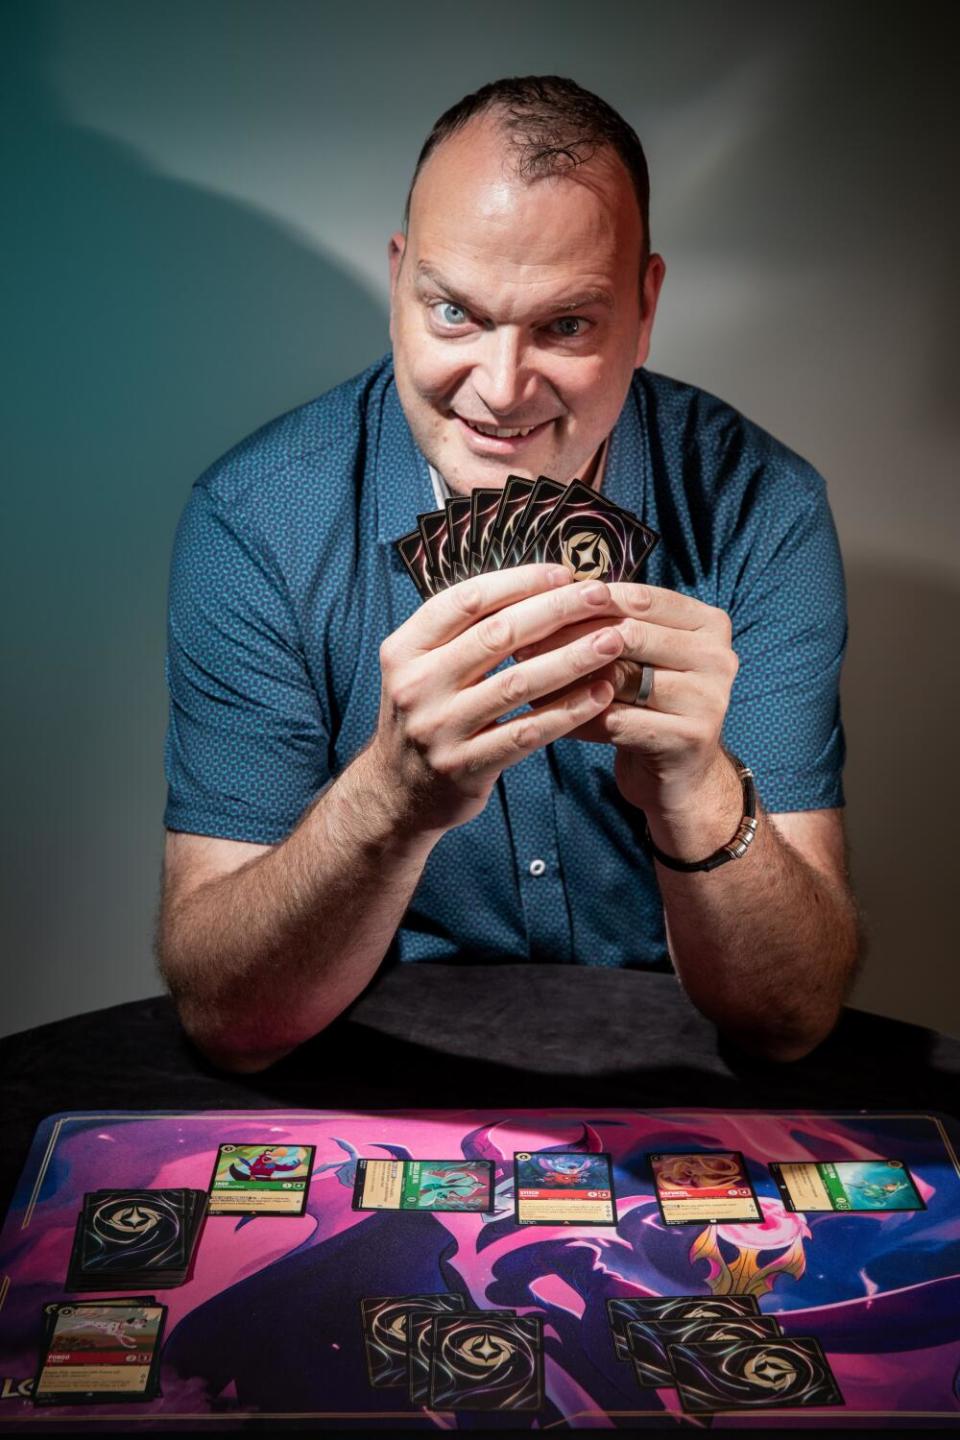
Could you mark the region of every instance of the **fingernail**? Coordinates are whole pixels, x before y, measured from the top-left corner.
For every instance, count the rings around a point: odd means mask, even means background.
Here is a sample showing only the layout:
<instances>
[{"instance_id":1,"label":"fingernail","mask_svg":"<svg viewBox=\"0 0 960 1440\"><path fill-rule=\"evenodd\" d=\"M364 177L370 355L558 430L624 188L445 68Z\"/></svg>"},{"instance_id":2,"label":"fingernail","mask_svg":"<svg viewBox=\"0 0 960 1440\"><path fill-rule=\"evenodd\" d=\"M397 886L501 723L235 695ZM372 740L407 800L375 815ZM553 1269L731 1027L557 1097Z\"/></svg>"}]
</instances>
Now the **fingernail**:
<instances>
[{"instance_id":1,"label":"fingernail","mask_svg":"<svg viewBox=\"0 0 960 1440\"><path fill-rule=\"evenodd\" d=\"M598 653L609 655L617 654L621 648L620 638L615 632L603 631L594 637L593 646Z\"/></svg>"},{"instance_id":2,"label":"fingernail","mask_svg":"<svg viewBox=\"0 0 960 1440\"><path fill-rule=\"evenodd\" d=\"M571 578L570 572L565 567L559 566L552 566L548 573L548 583L552 588L568 582Z\"/></svg>"},{"instance_id":3,"label":"fingernail","mask_svg":"<svg viewBox=\"0 0 960 1440\"><path fill-rule=\"evenodd\" d=\"M609 687L607 682L599 682L591 686L590 691L591 699L596 703L600 703L608 698Z\"/></svg>"},{"instance_id":4,"label":"fingernail","mask_svg":"<svg viewBox=\"0 0 960 1440\"><path fill-rule=\"evenodd\" d=\"M606 602L610 596L607 587L601 583L597 582L591 582L586 584L583 590L583 598L590 604L601 604Z\"/></svg>"}]
</instances>

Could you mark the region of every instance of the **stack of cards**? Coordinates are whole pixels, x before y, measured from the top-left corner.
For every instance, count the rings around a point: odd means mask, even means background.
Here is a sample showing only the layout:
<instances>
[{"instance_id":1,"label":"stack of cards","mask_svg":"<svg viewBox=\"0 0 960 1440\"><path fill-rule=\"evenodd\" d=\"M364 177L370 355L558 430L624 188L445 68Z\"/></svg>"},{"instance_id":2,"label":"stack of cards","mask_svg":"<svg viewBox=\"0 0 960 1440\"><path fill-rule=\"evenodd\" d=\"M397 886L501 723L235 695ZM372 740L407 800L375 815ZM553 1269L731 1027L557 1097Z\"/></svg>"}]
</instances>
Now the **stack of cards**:
<instances>
[{"instance_id":1,"label":"stack of cards","mask_svg":"<svg viewBox=\"0 0 960 1440\"><path fill-rule=\"evenodd\" d=\"M535 1411L544 1404L544 1377L542 1321L539 1316L518 1316L510 1310L469 1311L465 1297L457 1293L370 1298L360 1302L370 1384L378 1388L406 1386L411 1402L434 1410Z\"/></svg>"},{"instance_id":2,"label":"stack of cards","mask_svg":"<svg viewBox=\"0 0 960 1440\"><path fill-rule=\"evenodd\" d=\"M65 1289L85 1291L175 1287L185 1282L194 1255L206 1209L206 1196L204 1191L187 1189L102 1190L86 1194L76 1228Z\"/></svg>"},{"instance_id":3,"label":"stack of cards","mask_svg":"<svg viewBox=\"0 0 960 1440\"><path fill-rule=\"evenodd\" d=\"M103 1403L154 1399L160 1393L159 1376L160 1347L167 1307L155 1303L152 1295L121 1298L105 1298L92 1302L53 1303L44 1307L44 1337L33 1392L35 1405Z\"/></svg>"},{"instance_id":4,"label":"stack of cards","mask_svg":"<svg viewBox=\"0 0 960 1440\"><path fill-rule=\"evenodd\" d=\"M760 1315L756 1297L742 1295L706 1297L630 1297L608 1299L607 1307L617 1358L631 1361L641 1388L675 1388L686 1413L843 1405L844 1401L818 1339L811 1337L785 1337L777 1317Z\"/></svg>"},{"instance_id":5,"label":"stack of cards","mask_svg":"<svg viewBox=\"0 0 960 1440\"><path fill-rule=\"evenodd\" d=\"M576 479L566 487L544 475L535 482L511 475L501 489L476 488L469 497L450 498L444 509L418 516L418 528L395 542L402 561L424 599L472 575L528 563L556 563L564 565L577 580L633 581L659 537L635 516Z\"/></svg>"}]
</instances>

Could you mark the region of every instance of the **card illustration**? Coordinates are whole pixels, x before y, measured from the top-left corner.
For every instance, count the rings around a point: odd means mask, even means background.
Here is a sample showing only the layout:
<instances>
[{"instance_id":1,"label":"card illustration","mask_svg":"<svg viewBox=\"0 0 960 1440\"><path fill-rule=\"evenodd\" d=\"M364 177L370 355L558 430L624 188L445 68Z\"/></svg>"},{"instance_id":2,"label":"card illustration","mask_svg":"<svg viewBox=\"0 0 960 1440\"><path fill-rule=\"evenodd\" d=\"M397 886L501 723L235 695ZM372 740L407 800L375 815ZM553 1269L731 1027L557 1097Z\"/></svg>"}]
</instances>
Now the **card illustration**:
<instances>
[{"instance_id":1,"label":"card illustration","mask_svg":"<svg viewBox=\"0 0 960 1440\"><path fill-rule=\"evenodd\" d=\"M518 1152L515 1156L515 1215L518 1224L546 1224L617 1225L610 1155L605 1153L551 1152Z\"/></svg>"},{"instance_id":2,"label":"card illustration","mask_svg":"<svg viewBox=\"0 0 960 1440\"><path fill-rule=\"evenodd\" d=\"M541 1409L543 1401L542 1319L538 1315L500 1319L483 1312L438 1317L434 1320L430 1378L430 1404L432 1409L465 1409L491 1411L528 1411Z\"/></svg>"},{"instance_id":3,"label":"card illustration","mask_svg":"<svg viewBox=\"0 0 960 1440\"><path fill-rule=\"evenodd\" d=\"M663 1221L667 1225L721 1222L745 1223L762 1222L763 1216L747 1172L743 1155L733 1151L693 1151L649 1155L657 1199Z\"/></svg>"},{"instance_id":4,"label":"card illustration","mask_svg":"<svg viewBox=\"0 0 960 1440\"><path fill-rule=\"evenodd\" d=\"M871 1160L857 1161L817 1162L773 1162L769 1167L787 1209L797 1212L877 1212L922 1210L926 1208L907 1167L902 1160Z\"/></svg>"},{"instance_id":5,"label":"card illustration","mask_svg":"<svg viewBox=\"0 0 960 1440\"><path fill-rule=\"evenodd\" d=\"M362 1159L358 1161L353 1203L354 1209L491 1212L494 1202L494 1175L492 1161L450 1160Z\"/></svg>"},{"instance_id":6,"label":"card illustration","mask_svg":"<svg viewBox=\"0 0 960 1440\"><path fill-rule=\"evenodd\" d=\"M305 1209L314 1156L314 1147L294 1144L269 1145L225 1143L220 1145L209 1192L209 1214L303 1215Z\"/></svg>"}]
</instances>

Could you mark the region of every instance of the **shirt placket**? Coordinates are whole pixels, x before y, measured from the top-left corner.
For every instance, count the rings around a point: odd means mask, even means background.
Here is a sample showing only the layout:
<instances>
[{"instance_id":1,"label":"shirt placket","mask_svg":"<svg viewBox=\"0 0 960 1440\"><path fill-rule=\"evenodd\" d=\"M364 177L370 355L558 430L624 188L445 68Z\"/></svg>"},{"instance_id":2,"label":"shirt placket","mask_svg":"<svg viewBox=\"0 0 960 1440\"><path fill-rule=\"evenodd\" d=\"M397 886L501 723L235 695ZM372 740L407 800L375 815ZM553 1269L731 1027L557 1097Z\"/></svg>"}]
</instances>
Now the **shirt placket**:
<instances>
[{"instance_id":1,"label":"shirt placket","mask_svg":"<svg viewBox=\"0 0 960 1440\"><path fill-rule=\"evenodd\" d=\"M538 962L573 963L574 958L568 899L560 863L557 827L550 765L545 750L540 749L503 773L501 783L513 845L513 855L526 932L529 959Z\"/></svg>"}]
</instances>

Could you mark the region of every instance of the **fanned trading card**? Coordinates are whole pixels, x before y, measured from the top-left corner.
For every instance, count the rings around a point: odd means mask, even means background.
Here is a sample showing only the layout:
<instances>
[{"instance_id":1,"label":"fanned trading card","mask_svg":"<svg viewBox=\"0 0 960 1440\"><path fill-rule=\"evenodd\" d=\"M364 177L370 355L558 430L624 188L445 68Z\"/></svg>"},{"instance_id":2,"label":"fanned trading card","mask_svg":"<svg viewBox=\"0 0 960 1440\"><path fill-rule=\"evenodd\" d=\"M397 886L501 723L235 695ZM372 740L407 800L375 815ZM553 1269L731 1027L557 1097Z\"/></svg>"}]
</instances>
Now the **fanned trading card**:
<instances>
[{"instance_id":1,"label":"fanned trading card","mask_svg":"<svg viewBox=\"0 0 960 1440\"><path fill-rule=\"evenodd\" d=\"M119 1304L82 1301L58 1306L46 1337L33 1390L35 1405L93 1403L152 1399L158 1394L159 1353L166 1309L163 1305Z\"/></svg>"},{"instance_id":2,"label":"fanned trading card","mask_svg":"<svg viewBox=\"0 0 960 1440\"><path fill-rule=\"evenodd\" d=\"M472 553L470 547L472 512L472 504L469 496L457 496L446 500L447 522L456 581L463 580L472 574Z\"/></svg>"},{"instance_id":3,"label":"fanned trading card","mask_svg":"<svg viewBox=\"0 0 960 1440\"><path fill-rule=\"evenodd\" d=\"M845 1403L819 1342L809 1336L762 1341L708 1342L670 1346L670 1359L682 1408L688 1413L785 1408L835 1406Z\"/></svg>"},{"instance_id":4,"label":"fanned trading card","mask_svg":"<svg viewBox=\"0 0 960 1440\"><path fill-rule=\"evenodd\" d=\"M471 545L473 569L472 573L477 574L482 571L488 543L499 505L502 493L501 488L475 488L471 493Z\"/></svg>"},{"instance_id":5,"label":"fanned trading card","mask_svg":"<svg viewBox=\"0 0 960 1440\"><path fill-rule=\"evenodd\" d=\"M607 1313L617 1358L626 1362L630 1357L626 1326L632 1321L713 1320L739 1316L755 1316L760 1314L758 1300L752 1295L701 1296L643 1296L613 1297L606 1299Z\"/></svg>"},{"instance_id":6,"label":"fanned trading card","mask_svg":"<svg viewBox=\"0 0 960 1440\"><path fill-rule=\"evenodd\" d=\"M477 1312L434 1319L430 1377L430 1407L435 1410L539 1411L544 1402L542 1319L538 1315L505 1319L491 1318L488 1313Z\"/></svg>"},{"instance_id":7,"label":"fanned trading card","mask_svg":"<svg viewBox=\"0 0 960 1440\"><path fill-rule=\"evenodd\" d=\"M774 1316L730 1316L723 1319L686 1319L667 1321L629 1321L626 1327L627 1344L639 1386L643 1388L671 1387L675 1384L667 1348L674 1344L712 1341L761 1340L782 1336L782 1328Z\"/></svg>"},{"instance_id":8,"label":"fanned trading card","mask_svg":"<svg viewBox=\"0 0 960 1440\"><path fill-rule=\"evenodd\" d=\"M634 516L579 481L574 481L540 526L517 563L556 563L564 565L576 580L598 579L606 582L633 581L657 541L657 535Z\"/></svg>"},{"instance_id":9,"label":"fanned trading card","mask_svg":"<svg viewBox=\"0 0 960 1440\"><path fill-rule=\"evenodd\" d=\"M434 582L427 550L419 528L401 537L395 543L395 547L407 571L414 583L422 599L425 600L435 593Z\"/></svg>"},{"instance_id":10,"label":"fanned trading card","mask_svg":"<svg viewBox=\"0 0 960 1440\"><path fill-rule=\"evenodd\" d=\"M493 523L482 569L486 572L503 568L506 555L509 551L516 534L517 527L535 483L522 477L512 475L507 477Z\"/></svg>"},{"instance_id":11,"label":"fanned trading card","mask_svg":"<svg viewBox=\"0 0 960 1440\"><path fill-rule=\"evenodd\" d=\"M408 1392L411 1403L426 1405L430 1400L430 1376L434 1345L433 1336L436 1314L413 1310L408 1316ZM486 1319L515 1319L515 1312L507 1310L480 1311Z\"/></svg>"},{"instance_id":12,"label":"fanned trading card","mask_svg":"<svg viewBox=\"0 0 960 1440\"><path fill-rule=\"evenodd\" d=\"M244 1144L226 1143L220 1145L209 1192L209 1211L211 1215L234 1214L298 1216L304 1214L316 1147L296 1144Z\"/></svg>"},{"instance_id":13,"label":"fanned trading card","mask_svg":"<svg viewBox=\"0 0 960 1440\"><path fill-rule=\"evenodd\" d=\"M418 527L423 537L431 572L433 577L435 593L448 587L456 581L454 565L454 558L447 521L447 513L445 509L425 513L418 516Z\"/></svg>"},{"instance_id":14,"label":"fanned trading card","mask_svg":"<svg viewBox=\"0 0 960 1440\"><path fill-rule=\"evenodd\" d=\"M769 1166L786 1208L796 1212L876 1212L921 1210L926 1208L907 1167L902 1160L869 1160L822 1162L775 1162Z\"/></svg>"},{"instance_id":15,"label":"fanned trading card","mask_svg":"<svg viewBox=\"0 0 960 1440\"><path fill-rule=\"evenodd\" d=\"M361 1300L361 1314L368 1374L371 1385L377 1388L403 1386L408 1383L410 1330L411 1320L426 1315L447 1314L466 1310L466 1298L457 1292L389 1297L369 1297Z\"/></svg>"},{"instance_id":16,"label":"fanned trading card","mask_svg":"<svg viewBox=\"0 0 960 1440\"><path fill-rule=\"evenodd\" d=\"M363 1210L458 1211L491 1212L494 1204L494 1167L491 1161L461 1160L362 1159L358 1161L352 1208Z\"/></svg>"},{"instance_id":17,"label":"fanned trading card","mask_svg":"<svg viewBox=\"0 0 960 1440\"><path fill-rule=\"evenodd\" d=\"M515 1202L517 1223L522 1225L539 1224L617 1225L610 1155L604 1153L552 1152L520 1152L515 1155Z\"/></svg>"},{"instance_id":18,"label":"fanned trading card","mask_svg":"<svg viewBox=\"0 0 960 1440\"><path fill-rule=\"evenodd\" d=\"M704 1151L650 1154L657 1199L664 1223L670 1225L713 1223L762 1223L763 1217L741 1153L732 1151Z\"/></svg>"},{"instance_id":19,"label":"fanned trading card","mask_svg":"<svg viewBox=\"0 0 960 1440\"><path fill-rule=\"evenodd\" d=\"M504 547L502 568L519 564L521 555L539 532L540 525L549 516L557 502L565 493L568 487L545 476L540 476L535 483L524 507L514 523L512 537L508 546Z\"/></svg>"}]
</instances>

